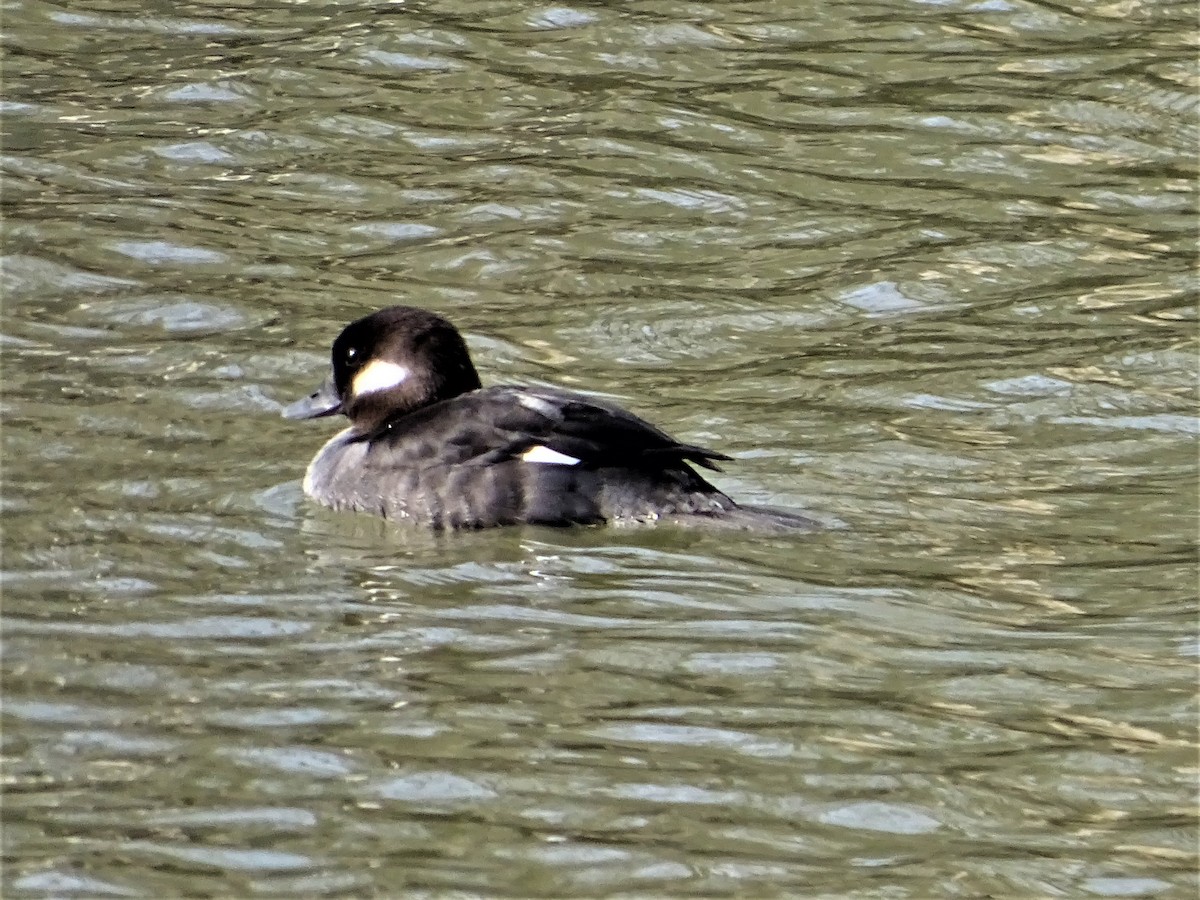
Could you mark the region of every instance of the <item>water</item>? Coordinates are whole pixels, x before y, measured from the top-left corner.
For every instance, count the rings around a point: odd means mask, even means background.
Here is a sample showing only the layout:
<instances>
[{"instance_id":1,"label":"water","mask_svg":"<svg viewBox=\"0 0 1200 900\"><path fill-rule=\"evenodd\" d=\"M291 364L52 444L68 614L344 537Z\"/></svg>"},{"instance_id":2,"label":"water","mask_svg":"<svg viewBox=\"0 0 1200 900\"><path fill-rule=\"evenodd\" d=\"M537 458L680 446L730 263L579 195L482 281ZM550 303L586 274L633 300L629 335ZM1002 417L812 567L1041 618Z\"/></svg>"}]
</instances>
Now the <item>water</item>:
<instances>
[{"instance_id":1,"label":"water","mask_svg":"<svg viewBox=\"0 0 1200 900\"><path fill-rule=\"evenodd\" d=\"M1194 896L1196 884L1196 435L1194 10L1188 4L880 3L439 4L153 5L116 0L84 9L16 2L5 13L3 346L4 896L417 895ZM437 537L316 509L299 494L299 476L330 427L279 420L279 406L312 388L340 325L394 301L430 306L464 328L485 381L561 384L613 397L679 436L735 455L717 482L738 499L802 508L828 527L798 538L698 534L667 529L507 530Z\"/></svg>"}]
</instances>

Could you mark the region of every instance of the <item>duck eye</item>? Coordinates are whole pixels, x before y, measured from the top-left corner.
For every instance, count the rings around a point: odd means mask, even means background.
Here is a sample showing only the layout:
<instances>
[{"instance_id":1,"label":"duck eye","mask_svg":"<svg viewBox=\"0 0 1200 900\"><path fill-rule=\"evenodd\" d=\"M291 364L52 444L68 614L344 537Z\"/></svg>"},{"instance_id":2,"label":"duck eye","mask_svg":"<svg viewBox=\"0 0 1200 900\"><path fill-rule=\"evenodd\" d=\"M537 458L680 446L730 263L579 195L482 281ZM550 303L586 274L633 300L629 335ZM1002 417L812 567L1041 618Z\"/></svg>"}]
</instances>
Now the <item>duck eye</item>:
<instances>
[{"instance_id":1,"label":"duck eye","mask_svg":"<svg viewBox=\"0 0 1200 900\"><path fill-rule=\"evenodd\" d=\"M344 362L348 365L354 365L359 353L358 348L351 346L344 351Z\"/></svg>"}]
</instances>

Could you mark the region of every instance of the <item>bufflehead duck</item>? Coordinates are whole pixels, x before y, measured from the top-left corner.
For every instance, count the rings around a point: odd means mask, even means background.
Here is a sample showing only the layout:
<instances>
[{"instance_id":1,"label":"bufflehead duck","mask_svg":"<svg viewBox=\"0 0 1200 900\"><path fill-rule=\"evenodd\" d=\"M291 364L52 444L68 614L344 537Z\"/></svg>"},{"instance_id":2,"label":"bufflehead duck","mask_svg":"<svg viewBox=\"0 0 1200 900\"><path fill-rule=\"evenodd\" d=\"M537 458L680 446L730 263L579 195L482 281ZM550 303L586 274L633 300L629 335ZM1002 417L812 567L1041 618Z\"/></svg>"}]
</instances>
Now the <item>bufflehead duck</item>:
<instances>
[{"instance_id":1,"label":"bufflehead duck","mask_svg":"<svg viewBox=\"0 0 1200 900\"><path fill-rule=\"evenodd\" d=\"M610 522L701 522L774 531L812 528L815 522L792 512L739 505L695 472L690 464L717 471L715 461L732 459L725 454L681 442L616 405L580 394L551 388L508 386L483 388L460 333L445 319L417 308L395 305L348 324L333 344L331 375L315 393L285 408L283 416L300 420L343 413L352 424L325 444L309 466L302 485L306 494L328 507L374 513L436 529L470 529L521 523L558 526Z\"/></svg>"}]
</instances>

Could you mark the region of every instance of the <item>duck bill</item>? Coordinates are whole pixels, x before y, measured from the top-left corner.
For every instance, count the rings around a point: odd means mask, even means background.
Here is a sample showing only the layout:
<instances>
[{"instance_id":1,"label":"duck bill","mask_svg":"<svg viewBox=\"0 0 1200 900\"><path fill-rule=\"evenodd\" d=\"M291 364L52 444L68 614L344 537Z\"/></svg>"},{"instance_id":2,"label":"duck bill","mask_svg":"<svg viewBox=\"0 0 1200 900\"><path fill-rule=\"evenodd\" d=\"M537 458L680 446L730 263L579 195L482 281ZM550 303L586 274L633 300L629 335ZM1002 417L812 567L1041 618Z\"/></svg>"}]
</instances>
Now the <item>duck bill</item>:
<instances>
[{"instance_id":1,"label":"duck bill","mask_svg":"<svg viewBox=\"0 0 1200 900\"><path fill-rule=\"evenodd\" d=\"M283 417L290 419L311 419L333 415L342 412L342 403L337 391L331 374L317 390L308 396L285 407L282 412Z\"/></svg>"}]
</instances>

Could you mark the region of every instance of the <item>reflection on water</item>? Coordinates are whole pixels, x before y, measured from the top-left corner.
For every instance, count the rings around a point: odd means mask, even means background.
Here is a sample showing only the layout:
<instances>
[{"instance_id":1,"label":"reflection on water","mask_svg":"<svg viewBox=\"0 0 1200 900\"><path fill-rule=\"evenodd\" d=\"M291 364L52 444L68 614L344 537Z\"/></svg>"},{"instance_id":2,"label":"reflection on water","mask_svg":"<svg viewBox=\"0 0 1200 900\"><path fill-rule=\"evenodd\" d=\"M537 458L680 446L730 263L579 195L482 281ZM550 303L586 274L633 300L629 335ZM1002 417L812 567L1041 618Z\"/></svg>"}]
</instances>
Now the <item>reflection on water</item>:
<instances>
[{"instance_id":1,"label":"reflection on water","mask_svg":"<svg viewBox=\"0 0 1200 900\"><path fill-rule=\"evenodd\" d=\"M147 9L118 2L86 11L33 2L9 10L4 126L4 896L328 895L458 890L488 895L704 894L1173 896L1194 880L1196 471L1193 14L1179 5L878 4L519 7L485 3ZM327 339L345 321L394 301L430 306L463 326L486 380L564 384L612 396L683 437L735 455L718 483L739 498L806 509L832 527L798 539L632 529L426 534L312 508L297 481L323 436L276 416L325 366Z\"/></svg>"}]
</instances>

